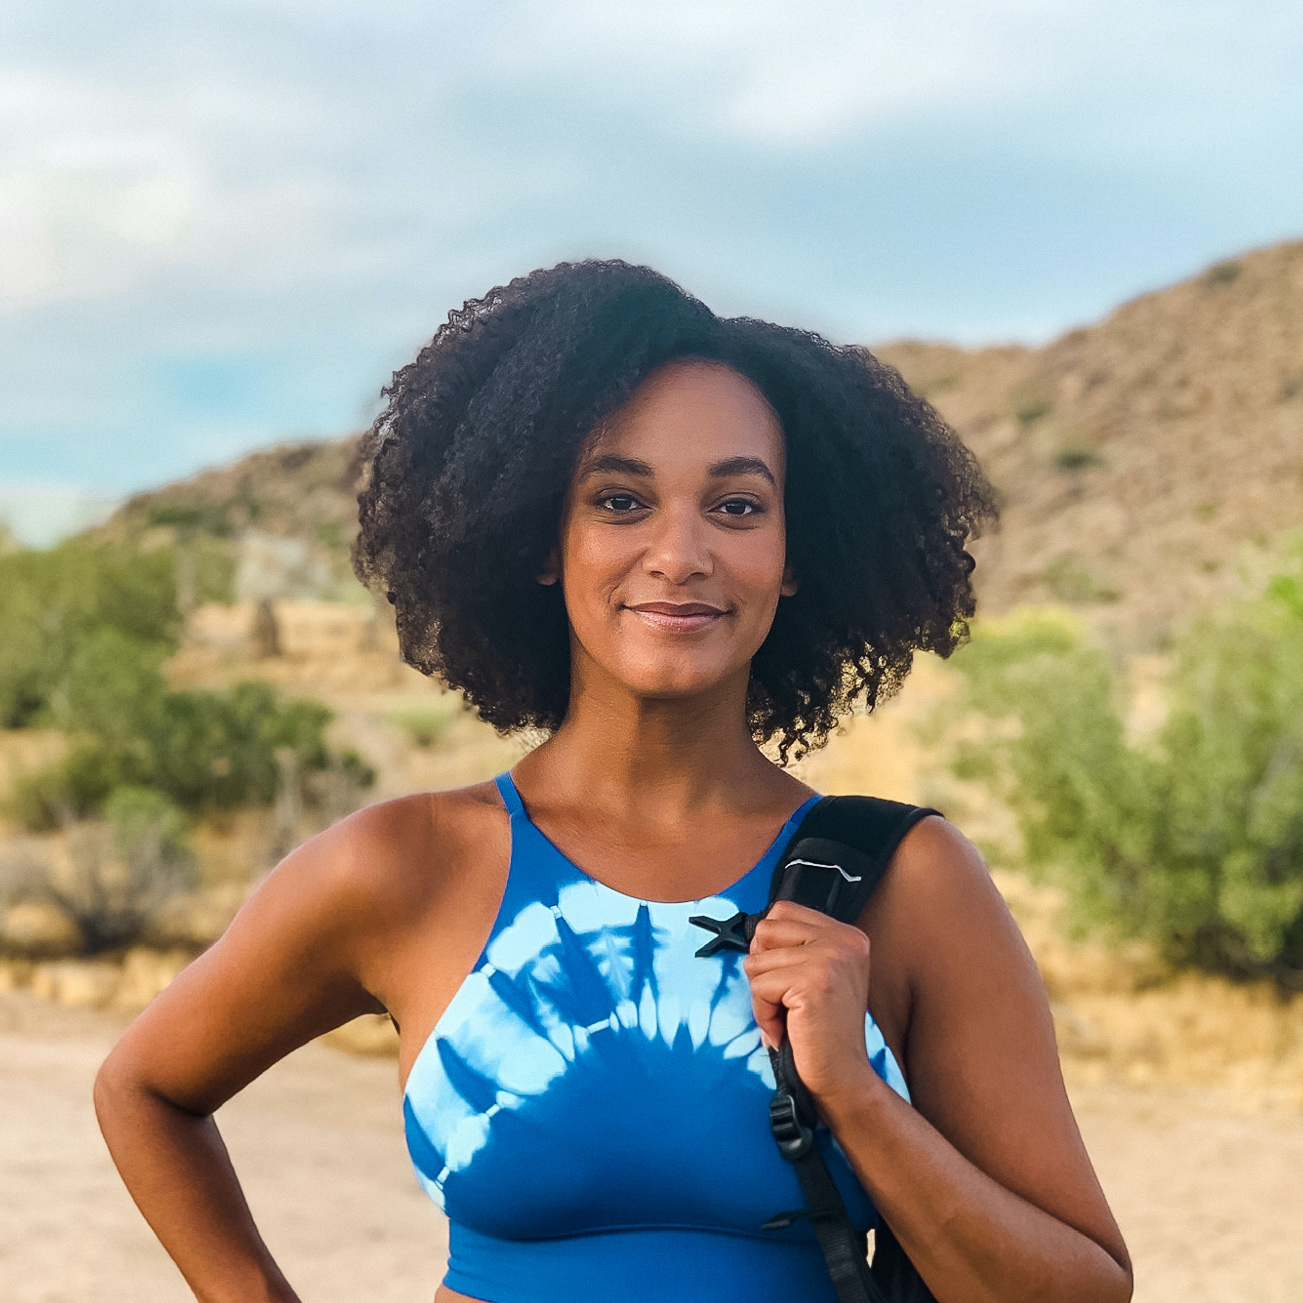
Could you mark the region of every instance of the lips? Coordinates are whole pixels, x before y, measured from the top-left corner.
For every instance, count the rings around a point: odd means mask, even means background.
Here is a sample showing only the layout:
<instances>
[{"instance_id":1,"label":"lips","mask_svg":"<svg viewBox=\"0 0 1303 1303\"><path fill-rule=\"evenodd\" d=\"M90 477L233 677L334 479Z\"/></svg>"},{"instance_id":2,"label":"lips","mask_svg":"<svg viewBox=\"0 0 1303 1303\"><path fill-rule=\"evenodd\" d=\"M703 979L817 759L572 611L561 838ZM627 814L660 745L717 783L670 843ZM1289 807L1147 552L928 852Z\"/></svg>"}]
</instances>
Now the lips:
<instances>
[{"instance_id":1,"label":"lips","mask_svg":"<svg viewBox=\"0 0 1303 1303\"><path fill-rule=\"evenodd\" d=\"M674 632L689 632L708 627L726 614L726 610L704 603L685 603L652 602L626 606L626 610L656 628Z\"/></svg>"}]
</instances>

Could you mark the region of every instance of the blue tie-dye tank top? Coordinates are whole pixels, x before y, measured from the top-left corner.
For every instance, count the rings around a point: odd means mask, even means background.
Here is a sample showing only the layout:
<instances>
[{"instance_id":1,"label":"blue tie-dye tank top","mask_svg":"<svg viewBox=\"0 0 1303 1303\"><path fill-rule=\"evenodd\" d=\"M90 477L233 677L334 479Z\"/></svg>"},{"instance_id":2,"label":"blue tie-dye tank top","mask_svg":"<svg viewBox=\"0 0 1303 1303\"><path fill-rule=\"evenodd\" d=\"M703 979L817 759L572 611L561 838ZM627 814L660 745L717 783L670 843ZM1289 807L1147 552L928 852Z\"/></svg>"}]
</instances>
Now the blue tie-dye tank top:
<instances>
[{"instance_id":1,"label":"blue tie-dye tank top","mask_svg":"<svg viewBox=\"0 0 1303 1303\"><path fill-rule=\"evenodd\" d=\"M774 1080L751 1010L748 984L736 952L694 957L707 935L687 919L700 912L718 917L764 908L773 867L814 797L795 812L761 860L734 885L707 899L670 903L640 901L597 882L571 863L530 821L508 774L495 780L511 819L511 860L504 896L484 951L418 1055L404 1092L407 1143L420 1182L450 1220L449 1288L486 1303L661 1303L666 1299L720 1303L833 1303L836 1296L808 1219L779 1232L760 1229L773 1215L805 1207L793 1169L777 1152L767 1121ZM853 1219L866 1228L875 1220L871 1205L829 1133L820 1140ZM866 1015L866 1040L873 1068L906 1099L904 1078L872 1018Z\"/></svg>"}]
</instances>

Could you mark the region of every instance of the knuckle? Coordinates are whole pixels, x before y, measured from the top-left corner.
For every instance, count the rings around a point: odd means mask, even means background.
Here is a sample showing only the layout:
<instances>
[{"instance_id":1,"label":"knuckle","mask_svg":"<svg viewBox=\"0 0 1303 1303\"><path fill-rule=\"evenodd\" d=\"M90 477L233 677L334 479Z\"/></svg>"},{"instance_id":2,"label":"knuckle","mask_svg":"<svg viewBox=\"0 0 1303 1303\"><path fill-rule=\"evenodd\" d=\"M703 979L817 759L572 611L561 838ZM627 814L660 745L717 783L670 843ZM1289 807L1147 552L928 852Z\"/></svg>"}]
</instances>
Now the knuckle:
<instances>
[{"instance_id":1,"label":"knuckle","mask_svg":"<svg viewBox=\"0 0 1303 1303\"><path fill-rule=\"evenodd\" d=\"M856 956L867 959L871 952L871 942L867 935L858 928L850 927L848 941L849 947Z\"/></svg>"}]
</instances>

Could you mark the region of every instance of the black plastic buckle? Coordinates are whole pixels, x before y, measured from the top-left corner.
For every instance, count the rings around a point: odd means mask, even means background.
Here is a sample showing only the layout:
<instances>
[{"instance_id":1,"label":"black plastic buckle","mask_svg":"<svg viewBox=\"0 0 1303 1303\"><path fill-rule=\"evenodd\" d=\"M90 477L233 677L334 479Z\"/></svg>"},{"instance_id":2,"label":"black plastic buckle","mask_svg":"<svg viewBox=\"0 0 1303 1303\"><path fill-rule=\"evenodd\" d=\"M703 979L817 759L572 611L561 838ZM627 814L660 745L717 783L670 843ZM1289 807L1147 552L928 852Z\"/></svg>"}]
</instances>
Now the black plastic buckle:
<instances>
[{"instance_id":1,"label":"black plastic buckle","mask_svg":"<svg viewBox=\"0 0 1303 1303\"><path fill-rule=\"evenodd\" d=\"M771 1129L781 1154L787 1161L795 1163L806 1156L814 1146L814 1131L801 1121L795 1098L789 1093L779 1090L771 1099L769 1107Z\"/></svg>"},{"instance_id":2,"label":"black plastic buckle","mask_svg":"<svg viewBox=\"0 0 1303 1303\"><path fill-rule=\"evenodd\" d=\"M755 917L742 911L727 919L721 920L703 916L690 916L689 923L716 934L695 952L695 957L710 957L722 950L733 950L744 954L749 952L755 924Z\"/></svg>"}]
</instances>

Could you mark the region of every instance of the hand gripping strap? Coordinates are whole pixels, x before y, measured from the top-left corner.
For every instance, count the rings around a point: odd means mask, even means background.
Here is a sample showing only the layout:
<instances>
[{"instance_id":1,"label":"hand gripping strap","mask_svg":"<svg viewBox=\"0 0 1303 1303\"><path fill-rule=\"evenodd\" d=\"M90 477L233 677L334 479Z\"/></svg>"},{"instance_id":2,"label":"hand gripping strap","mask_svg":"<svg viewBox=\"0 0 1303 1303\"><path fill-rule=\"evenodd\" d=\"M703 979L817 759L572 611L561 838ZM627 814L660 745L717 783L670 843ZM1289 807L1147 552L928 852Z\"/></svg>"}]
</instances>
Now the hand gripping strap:
<instances>
[{"instance_id":1,"label":"hand gripping strap","mask_svg":"<svg viewBox=\"0 0 1303 1303\"><path fill-rule=\"evenodd\" d=\"M876 1228L874 1268L868 1266L866 1238L851 1222L815 1137L819 1122L814 1102L796 1071L789 1040L779 1050L770 1052L777 1088L770 1107L771 1128L782 1155L793 1164L807 1202L807 1209L840 1303L936 1303L884 1221ZM855 922L881 880L901 839L919 820L937 811L864 797L824 798L809 812L773 873L769 904L785 899L822 911L843 922ZM749 941L757 920L749 917L741 929ZM790 1224L791 1214L776 1217L770 1225Z\"/></svg>"}]
</instances>

